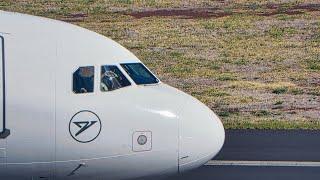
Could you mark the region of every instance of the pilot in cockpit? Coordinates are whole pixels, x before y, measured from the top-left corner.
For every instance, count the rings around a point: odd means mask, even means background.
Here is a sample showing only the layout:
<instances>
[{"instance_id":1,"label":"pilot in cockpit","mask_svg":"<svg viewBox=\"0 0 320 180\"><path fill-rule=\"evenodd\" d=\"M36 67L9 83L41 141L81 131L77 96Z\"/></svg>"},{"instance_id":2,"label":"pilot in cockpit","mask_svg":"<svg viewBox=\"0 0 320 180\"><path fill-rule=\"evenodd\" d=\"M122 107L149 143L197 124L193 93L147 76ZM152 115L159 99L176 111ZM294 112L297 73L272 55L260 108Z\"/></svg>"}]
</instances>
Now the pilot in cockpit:
<instances>
[{"instance_id":1,"label":"pilot in cockpit","mask_svg":"<svg viewBox=\"0 0 320 180\"><path fill-rule=\"evenodd\" d=\"M92 66L88 66L90 67L81 67L74 73L73 78L73 91L76 93L88 93L93 92L94 84L94 67Z\"/></svg>"},{"instance_id":2,"label":"pilot in cockpit","mask_svg":"<svg viewBox=\"0 0 320 180\"><path fill-rule=\"evenodd\" d=\"M118 80L118 75L112 71L108 69L104 68L103 72L102 70L101 81L101 90L104 91L109 91L120 88L121 86L122 85L118 82L117 78Z\"/></svg>"},{"instance_id":3,"label":"pilot in cockpit","mask_svg":"<svg viewBox=\"0 0 320 180\"><path fill-rule=\"evenodd\" d=\"M130 85L130 83L128 80L119 69L117 66L113 65L104 65L106 66L101 66L101 77L100 88L102 92L115 90L120 88L125 87Z\"/></svg>"}]
</instances>

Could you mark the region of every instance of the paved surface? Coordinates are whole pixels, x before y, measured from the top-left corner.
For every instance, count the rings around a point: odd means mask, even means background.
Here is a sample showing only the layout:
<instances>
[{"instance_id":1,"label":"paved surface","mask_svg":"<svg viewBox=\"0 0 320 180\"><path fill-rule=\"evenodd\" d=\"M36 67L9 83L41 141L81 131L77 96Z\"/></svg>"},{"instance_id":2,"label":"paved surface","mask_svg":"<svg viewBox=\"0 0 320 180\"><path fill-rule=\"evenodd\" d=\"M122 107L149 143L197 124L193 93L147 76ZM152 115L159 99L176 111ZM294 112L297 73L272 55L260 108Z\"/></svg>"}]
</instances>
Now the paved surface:
<instances>
[{"instance_id":1,"label":"paved surface","mask_svg":"<svg viewBox=\"0 0 320 180\"><path fill-rule=\"evenodd\" d=\"M230 130L226 132L226 138L224 146L222 150L219 154L215 159L224 160L250 160L257 161L255 160L278 161L320 161L320 131L292 130L287 131L247 130Z\"/></svg>"},{"instance_id":2,"label":"paved surface","mask_svg":"<svg viewBox=\"0 0 320 180\"><path fill-rule=\"evenodd\" d=\"M181 176L170 178L170 180L203 180L316 180L320 179L320 167L315 168L307 167L256 167L238 166L240 167L232 166L204 166L191 172L185 174Z\"/></svg>"},{"instance_id":3,"label":"paved surface","mask_svg":"<svg viewBox=\"0 0 320 180\"><path fill-rule=\"evenodd\" d=\"M219 165L211 165L204 166L195 170L179 176L169 178L169 179L204 180L208 179L213 180L237 180L241 179L250 180L307 180L320 179L320 167L312 167L304 166L305 163L312 162L316 162L317 165L320 161L320 131L292 130L287 131L253 130L228 130L226 133L226 141L224 146L220 153L213 159L220 161ZM290 162L299 164L299 166L289 166ZM269 161L276 165L274 166L269 166ZM238 165L230 165L230 162L234 162ZM245 161L245 165L240 165ZM253 162L253 165L249 162Z\"/></svg>"}]
</instances>

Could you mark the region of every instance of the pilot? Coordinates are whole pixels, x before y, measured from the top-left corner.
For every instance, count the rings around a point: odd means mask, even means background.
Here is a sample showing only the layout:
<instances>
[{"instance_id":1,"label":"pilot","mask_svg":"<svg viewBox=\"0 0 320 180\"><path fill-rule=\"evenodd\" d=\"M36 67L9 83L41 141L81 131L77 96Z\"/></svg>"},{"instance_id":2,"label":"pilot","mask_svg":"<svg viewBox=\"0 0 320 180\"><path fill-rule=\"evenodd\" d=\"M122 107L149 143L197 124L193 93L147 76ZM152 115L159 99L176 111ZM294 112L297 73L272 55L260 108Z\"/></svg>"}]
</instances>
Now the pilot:
<instances>
[{"instance_id":1,"label":"pilot","mask_svg":"<svg viewBox=\"0 0 320 180\"><path fill-rule=\"evenodd\" d=\"M93 92L94 84L94 68L92 67L81 67L75 72L73 80L73 85L74 89L73 89L75 93L84 93Z\"/></svg>"},{"instance_id":2,"label":"pilot","mask_svg":"<svg viewBox=\"0 0 320 180\"><path fill-rule=\"evenodd\" d=\"M104 91L110 91L116 89L121 88L121 85L118 80L117 81L118 75L116 73L111 70L105 69L103 69L101 77L101 90Z\"/></svg>"}]
</instances>

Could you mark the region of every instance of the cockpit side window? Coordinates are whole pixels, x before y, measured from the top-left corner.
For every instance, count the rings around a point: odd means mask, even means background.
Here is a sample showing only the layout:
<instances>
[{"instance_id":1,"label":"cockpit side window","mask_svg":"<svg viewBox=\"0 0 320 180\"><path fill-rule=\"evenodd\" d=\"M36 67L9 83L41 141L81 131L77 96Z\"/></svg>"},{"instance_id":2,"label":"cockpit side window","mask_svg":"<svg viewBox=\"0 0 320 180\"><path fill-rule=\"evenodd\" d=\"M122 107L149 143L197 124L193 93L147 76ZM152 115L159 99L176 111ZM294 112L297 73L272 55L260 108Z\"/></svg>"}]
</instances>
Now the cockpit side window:
<instances>
[{"instance_id":1,"label":"cockpit side window","mask_svg":"<svg viewBox=\"0 0 320 180\"><path fill-rule=\"evenodd\" d=\"M128 74L137 85L154 84L158 83L160 81L141 63L124 63L126 64L121 64L121 65Z\"/></svg>"},{"instance_id":2,"label":"cockpit side window","mask_svg":"<svg viewBox=\"0 0 320 180\"><path fill-rule=\"evenodd\" d=\"M110 91L131 85L131 83L129 81L123 74L119 69L117 66L113 65L103 65L105 66L101 66L101 77L100 88L102 92Z\"/></svg>"},{"instance_id":3,"label":"cockpit side window","mask_svg":"<svg viewBox=\"0 0 320 180\"><path fill-rule=\"evenodd\" d=\"M77 94L86 93L92 93L94 90L94 66L87 66L85 67L79 67L73 74L73 92Z\"/></svg>"}]
</instances>

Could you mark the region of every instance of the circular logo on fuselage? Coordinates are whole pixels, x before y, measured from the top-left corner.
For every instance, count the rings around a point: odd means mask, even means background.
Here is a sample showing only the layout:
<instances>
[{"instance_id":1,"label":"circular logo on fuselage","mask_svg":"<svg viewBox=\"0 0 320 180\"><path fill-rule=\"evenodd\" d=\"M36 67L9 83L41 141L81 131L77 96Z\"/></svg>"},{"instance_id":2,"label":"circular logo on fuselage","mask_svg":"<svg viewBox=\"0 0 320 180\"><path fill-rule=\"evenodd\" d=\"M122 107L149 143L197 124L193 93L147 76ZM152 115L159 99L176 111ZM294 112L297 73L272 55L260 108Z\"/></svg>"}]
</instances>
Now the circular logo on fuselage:
<instances>
[{"instance_id":1,"label":"circular logo on fuselage","mask_svg":"<svg viewBox=\"0 0 320 180\"><path fill-rule=\"evenodd\" d=\"M94 112L85 110L77 113L73 116L69 123L69 131L72 138L79 142L83 143L87 143L92 141L96 139L99 135L101 131L101 122L99 118Z\"/></svg>"}]
</instances>

